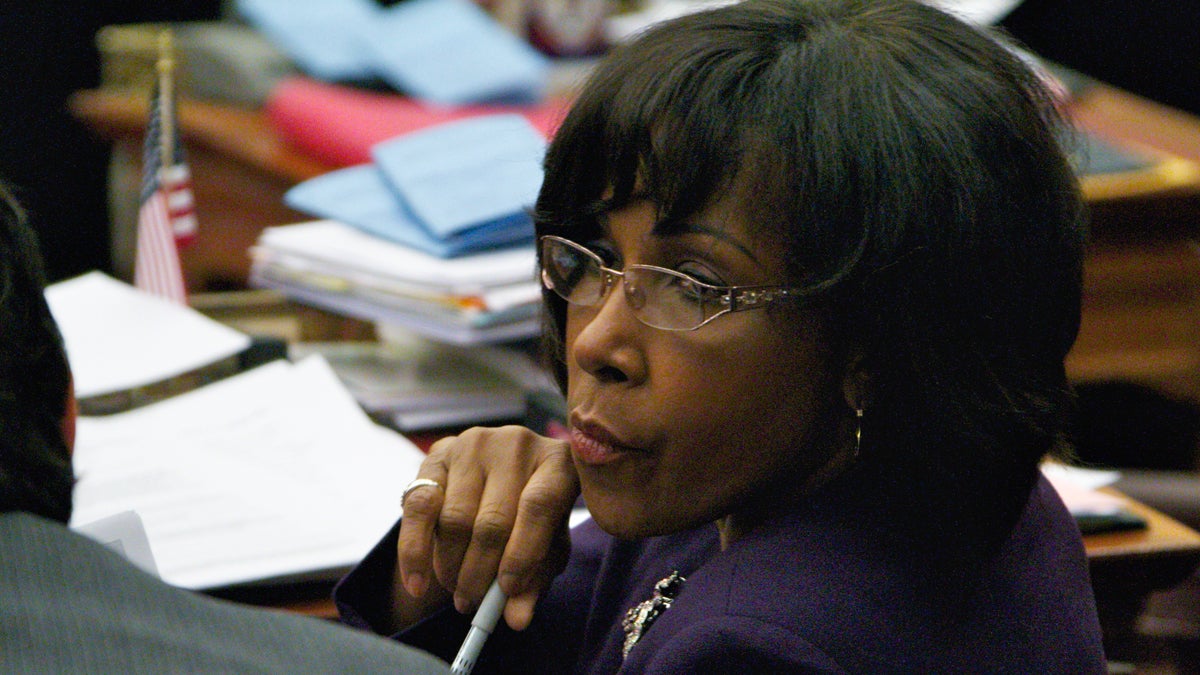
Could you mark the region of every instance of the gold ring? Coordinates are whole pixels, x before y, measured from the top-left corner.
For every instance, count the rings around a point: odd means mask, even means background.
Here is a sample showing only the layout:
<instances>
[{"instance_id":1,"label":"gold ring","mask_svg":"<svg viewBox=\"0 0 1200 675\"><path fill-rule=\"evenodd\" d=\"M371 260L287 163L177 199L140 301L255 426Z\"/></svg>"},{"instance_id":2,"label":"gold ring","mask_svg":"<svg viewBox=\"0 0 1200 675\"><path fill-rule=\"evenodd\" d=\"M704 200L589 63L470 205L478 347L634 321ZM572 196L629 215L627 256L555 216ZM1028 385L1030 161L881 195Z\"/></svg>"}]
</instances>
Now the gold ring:
<instances>
[{"instance_id":1,"label":"gold ring","mask_svg":"<svg viewBox=\"0 0 1200 675\"><path fill-rule=\"evenodd\" d=\"M402 492L400 503L402 508L405 500L409 493L416 489L423 487L436 487L441 490L445 490L441 484L434 480L426 478L417 478L409 483Z\"/></svg>"}]
</instances>

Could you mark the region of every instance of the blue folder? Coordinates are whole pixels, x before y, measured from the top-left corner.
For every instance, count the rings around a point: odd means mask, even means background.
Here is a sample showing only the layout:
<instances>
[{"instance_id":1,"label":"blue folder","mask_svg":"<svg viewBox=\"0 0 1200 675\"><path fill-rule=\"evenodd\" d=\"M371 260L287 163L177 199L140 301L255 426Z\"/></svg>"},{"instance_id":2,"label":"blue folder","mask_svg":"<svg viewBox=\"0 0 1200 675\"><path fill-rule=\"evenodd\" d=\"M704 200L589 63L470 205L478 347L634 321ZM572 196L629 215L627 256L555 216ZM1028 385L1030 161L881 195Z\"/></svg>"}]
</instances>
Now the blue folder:
<instances>
[{"instance_id":1,"label":"blue folder","mask_svg":"<svg viewBox=\"0 0 1200 675\"><path fill-rule=\"evenodd\" d=\"M316 78L328 81L365 81L373 76L373 66L364 47L363 38L369 27L377 23L383 10L372 0L236 0L235 10L251 25L291 58L300 69Z\"/></svg>"},{"instance_id":2,"label":"blue folder","mask_svg":"<svg viewBox=\"0 0 1200 675\"><path fill-rule=\"evenodd\" d=\"M542 163L547 141L523 116L515 114L495 114L456 120L402 135L375 145L371 150L374 161L415 218L437 237L446 238L527 212L534 204L543 179Z\"/></svg>"},{"instance_id":3,"label":"blue folder","mask_svg":"<svg viewBox=\"0 0 1200 675\"><path fill-rule=\"evenodd\" d=\"M532 243L534 233L530 212L542 183L542 162L547 140L523 116L515 114L492 114L457 120L398 136L373 146L374 163L331 172L296 185L285 194L285 204L321 218L340 221L375 235L443 258L508 245Z\"/></svg>"},{"instance_id":4,"label":"blue folder","mask_svg":"<svg viewBox=\"0 0 1200 675\"><path fill-rule=\"evenodd\" d=\"M491 222L485 226L461 230L448 237L435 236L414 217L374 164L368 164L332 171L294 186L284 196L285 203L294 209L322 218L337 220L384 239L444 258L511 245L532 243L533 238L533 223L527 212L516 213L507 218Z\"/></svg>"},{"instance_id":5,"label":"blue folder","mask_svg":"<svg viewBox=\"0 0 1200 675\"><path fill-rule=\"evenodd\" d=\"M539 101L545 93L549 69L548 59L529 44L509 31L471 0L406 0L383 11L379 19L364 32L364 47L378 76L396 89L415 98L446 105L492 102L529 103Z\"/></svg>"}]
</instances>

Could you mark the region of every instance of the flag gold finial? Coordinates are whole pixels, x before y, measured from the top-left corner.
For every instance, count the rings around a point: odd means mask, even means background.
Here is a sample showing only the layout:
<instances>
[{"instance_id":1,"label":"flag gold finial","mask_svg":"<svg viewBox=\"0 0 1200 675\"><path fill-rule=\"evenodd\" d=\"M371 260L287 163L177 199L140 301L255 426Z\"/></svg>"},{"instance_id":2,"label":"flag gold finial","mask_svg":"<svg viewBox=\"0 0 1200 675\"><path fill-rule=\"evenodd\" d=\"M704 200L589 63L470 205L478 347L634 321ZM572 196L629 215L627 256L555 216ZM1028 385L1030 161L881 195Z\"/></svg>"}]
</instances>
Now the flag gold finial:
<instances>
[{"instance_id":1,"label":"flag gold finial","mask_svg":"<svg viewBox=\"0 0 1200 675\"><path fill-rule=\"evenodd\" d=\"M174 67L173 40L173 30L169 27L165 27L158 33L158 52L157 67L160 77L166 72L168 75Z\"/></svg>"}]
</instances>

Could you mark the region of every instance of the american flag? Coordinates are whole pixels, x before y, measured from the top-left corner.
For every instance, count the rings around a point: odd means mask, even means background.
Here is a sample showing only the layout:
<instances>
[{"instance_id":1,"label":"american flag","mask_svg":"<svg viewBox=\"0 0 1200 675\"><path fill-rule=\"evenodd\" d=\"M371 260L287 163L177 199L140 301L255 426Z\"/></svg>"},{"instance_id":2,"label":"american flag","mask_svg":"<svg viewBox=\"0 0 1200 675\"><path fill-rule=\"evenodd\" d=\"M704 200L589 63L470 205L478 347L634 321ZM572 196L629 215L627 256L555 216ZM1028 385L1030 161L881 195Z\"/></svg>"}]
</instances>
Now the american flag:
<instances>
[{"instance_id":1,"label":"american flag","mask_svg":"<svg viewBox=\"0 0 1200 675\"><path fill-rule=\"evenodd\" d=\"M159 64L159 76L152 95L144 149L140 208L138 215L137 247L135 259L135 286L150 293L185 305L187 299L178 250L195 236L197 223L194 211L190 175L177 137L169 52L164 51Z\"/></svg>"}]
</instances>

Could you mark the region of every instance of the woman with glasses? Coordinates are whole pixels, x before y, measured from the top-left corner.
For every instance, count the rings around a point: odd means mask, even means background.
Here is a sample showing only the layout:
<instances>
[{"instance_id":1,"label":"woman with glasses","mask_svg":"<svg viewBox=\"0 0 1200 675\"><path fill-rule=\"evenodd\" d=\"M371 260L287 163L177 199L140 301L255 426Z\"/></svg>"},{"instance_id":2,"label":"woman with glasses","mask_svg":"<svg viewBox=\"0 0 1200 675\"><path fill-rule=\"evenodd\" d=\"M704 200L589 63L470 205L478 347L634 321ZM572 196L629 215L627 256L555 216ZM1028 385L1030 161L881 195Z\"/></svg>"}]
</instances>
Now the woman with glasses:
<instances>
[{"instance_id":1,"label":"woman with glasses","mask_svg":"<svg viewBox=\"0 0 1200 675\"><path fill-rule=\"evenodd\" d=\"M999 39L927 6L899 0L750 0L659 24L607 56L589 80L551 144L535 215L547 320L547 353L569 408L569 441L542 438L522 428L475 429L438 443L403 497L405 519L336 590L345 620L452 657L493 578L508 597L502 622L481 653L477 672L935 672L1104 673L1100 634L1079 531L1038 468L1043 456L1063 451L1071 397L1062 362L1078 329L1083 228L1077 183L1060 147L1056 112L1037 75ZM568 533L567 514L580 495L592 518Z\"/></svg>"}]
</instances>

